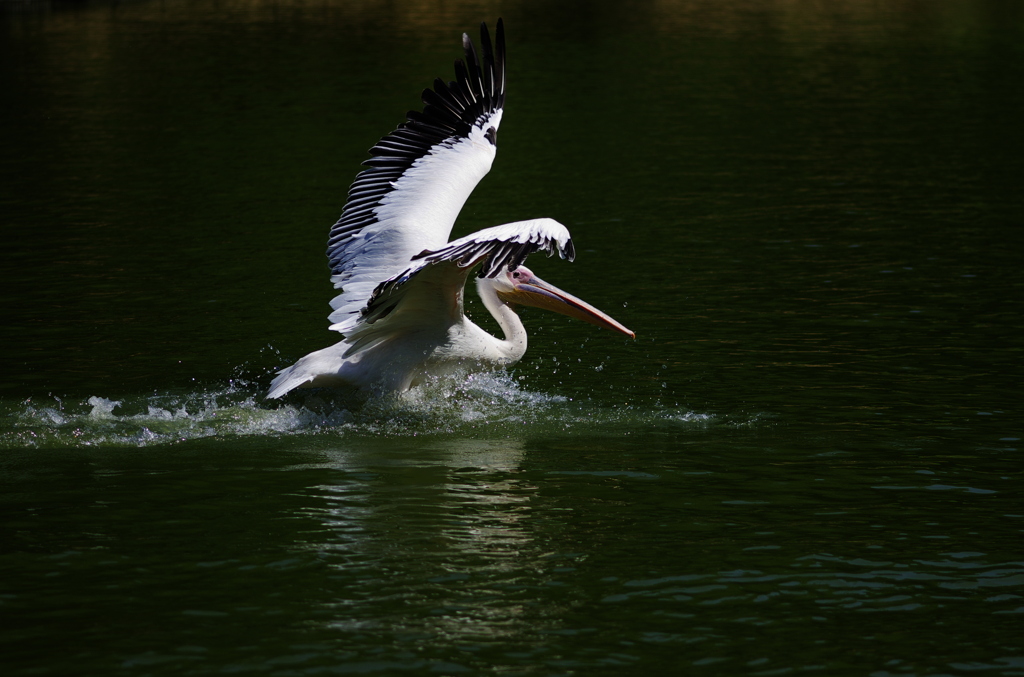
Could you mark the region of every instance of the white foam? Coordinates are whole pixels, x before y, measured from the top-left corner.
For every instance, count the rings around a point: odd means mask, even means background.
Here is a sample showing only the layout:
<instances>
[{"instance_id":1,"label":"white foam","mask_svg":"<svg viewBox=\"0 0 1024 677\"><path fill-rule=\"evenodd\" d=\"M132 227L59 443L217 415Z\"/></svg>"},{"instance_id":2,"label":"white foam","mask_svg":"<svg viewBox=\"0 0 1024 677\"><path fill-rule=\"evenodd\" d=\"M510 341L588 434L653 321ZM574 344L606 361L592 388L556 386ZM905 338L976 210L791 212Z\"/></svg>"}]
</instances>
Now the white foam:
<instances>
[{"instance_id":1,"label":"white foam","mask_svg":"<svg viewBox=\"0 0 1024 677\"><path fill-rule=\"evenodd\" d=\"M506 373L473 375L461 381L442 379L422 385L404 394L355 399L329 391L298 391L284 402L263 400L261 387L238 379L219 389L111 398L96 395L77 403L67 403L57 398L44 402L25 401L0 410L4 420L0 428L0 447L69 446L145 446L216 437L332 435L412 436L430 434L455 434L476 435L485 427L488 434L515 437L576 429L590 431L605 425L609 430L638 429L668 425L705 425L714 417L675 409L642 409L627 405L612 407L592 402L574 402L568 398L524 389L516 378Z\"/></svg>"}]
</instances>

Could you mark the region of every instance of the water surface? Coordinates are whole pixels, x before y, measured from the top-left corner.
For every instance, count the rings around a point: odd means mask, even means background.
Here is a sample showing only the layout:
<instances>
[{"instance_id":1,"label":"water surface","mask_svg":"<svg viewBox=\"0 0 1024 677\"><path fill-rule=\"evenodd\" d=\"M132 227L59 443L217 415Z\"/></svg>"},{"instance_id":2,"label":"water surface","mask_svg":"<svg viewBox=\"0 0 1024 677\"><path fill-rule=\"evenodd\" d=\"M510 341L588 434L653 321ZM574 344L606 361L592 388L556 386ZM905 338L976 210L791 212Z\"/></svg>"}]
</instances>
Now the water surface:
<instances>
[{"instance_id":1,"label":"water surface","mask_svg":"<svg viewBox=\"0 0 1024 677\"><path fill-rule=\"evenodd\" d=\"M1022 273L1024 14L1015 2L927 3L451 3L233 2L11 3L0 9L0 200L4 378L0 383L0 661L6 674L625 674L675 669L710 674L1024 674L1024 506L1021 499ZM329 343L325 239L367 148L418 104L417 90L450 70L461 32L503 15L509 35L509 96L495 166L468 203L454 234L527 217L553 216L572 230L578 261L531 258L537 274L601 307L638 333L635 342L539 311L524 312L531 348L515 369L358 404L327 394L300 394L279 403L262 399L274 371Z\"/></svg>"}]
</instances>

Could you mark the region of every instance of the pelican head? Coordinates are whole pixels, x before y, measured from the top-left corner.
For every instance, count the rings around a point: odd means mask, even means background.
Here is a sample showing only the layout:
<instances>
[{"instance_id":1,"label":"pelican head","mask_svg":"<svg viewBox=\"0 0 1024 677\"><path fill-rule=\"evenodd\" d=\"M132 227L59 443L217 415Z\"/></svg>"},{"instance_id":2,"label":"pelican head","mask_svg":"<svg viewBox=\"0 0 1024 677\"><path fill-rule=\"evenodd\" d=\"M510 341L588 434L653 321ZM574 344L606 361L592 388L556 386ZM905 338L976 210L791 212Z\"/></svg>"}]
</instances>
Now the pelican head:
<instances>
[{"instance_id":1,"label":"pelican head","mask_svg":"<svg viewBox=\"0 0 1024 677\"><path fill-rule=\"evenodd\" d=\"M635 334L608 315L582 300L540 279L527 267L522 265L512 270L502 270L493 278L478 278L478 285L490 284L500 300L511 306L521 305L542 308L563 314L635 338Z\"/></svg>"}]
</instances>

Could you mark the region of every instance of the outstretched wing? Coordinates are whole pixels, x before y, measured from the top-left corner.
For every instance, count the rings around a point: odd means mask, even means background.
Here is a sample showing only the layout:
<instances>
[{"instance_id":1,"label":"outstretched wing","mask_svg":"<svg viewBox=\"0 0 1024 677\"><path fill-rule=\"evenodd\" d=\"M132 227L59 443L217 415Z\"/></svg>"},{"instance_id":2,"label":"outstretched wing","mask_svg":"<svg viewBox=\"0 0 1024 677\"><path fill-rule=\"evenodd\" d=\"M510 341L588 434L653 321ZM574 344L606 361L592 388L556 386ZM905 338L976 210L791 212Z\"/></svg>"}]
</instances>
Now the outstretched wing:
<instances>
[{"instance_id":1,"label":"outstretched wing","mask_svg":"<svg viewBox=\"0 0 1024 677\"><path fill-rule=\"evenodd\" d=\"M481 263L480 277L495 277L503 267L512 270L521 265L530 254L545 250L550 256L556 252L563 258L572 261L576 255L568 230L555 220L545 218L506 224L482 230L454 241L439 250L421 252L408 268L377 286L360 314L331 327L345 334L350 345L349 354L382 340L399 326L437 325L444 329L461 317L464 286L472 269Z\"/></svg>"},{"instance_id":2,"label":"outstretched wing","mask_svg":"<svg viewBox=\"0 0 1024 677\"><path fill-rule=\"evenodd\" d=\"M446 83L435 79L434 88L423 90L423 112L410 111L405 122L370 149L372 157L364 162L369 168L358 174L348 193L348 200L339 221L331 229L327 251L334 286L344 291L332 300L331 328L336 328L359 316L377 285L408 268L413 256L425 250L438 250L447 243L454 221L473 189L490 168L496 153L496 136L503 110L505 86L505 44L503 24L499 18L494 48L485 24L480 25L483 56L480 60L468 35L462 35L466 58L455 62L456 81Z\"/></svg>"}]
</instances>

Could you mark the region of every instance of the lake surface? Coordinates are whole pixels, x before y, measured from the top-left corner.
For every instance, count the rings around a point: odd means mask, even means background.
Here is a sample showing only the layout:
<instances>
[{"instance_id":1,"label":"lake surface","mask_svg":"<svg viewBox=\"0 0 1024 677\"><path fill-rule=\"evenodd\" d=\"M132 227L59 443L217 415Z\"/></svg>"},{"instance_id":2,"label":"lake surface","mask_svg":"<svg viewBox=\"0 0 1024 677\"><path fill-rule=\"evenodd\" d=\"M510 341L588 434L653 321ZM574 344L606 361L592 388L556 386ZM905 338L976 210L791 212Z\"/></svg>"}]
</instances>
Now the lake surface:
<instances>
[{"instance_id":1,"label":"lake surface","mask_svg":"<svg viewBox=\"0 0 1024 677\"><path fill-rule=\"evenodd\" d=\"M0 5L0 271L4 378L0 382L0 661L4 675L401 674L617 675L622 674L1024 675L1024 502L1022 480L1024 317L1024 5L1002 1L543 3L167 2L13 2ZM578 260L530 259L538 275L604 309L638 333L635 342L541 310L524 312L531 348L516 368L354 406L326 392L263 400L273 372L330 343L325 239L367 148L396 125L435 76L449 77L462 32L504 16L509 42L508 98L494 167L467 204L454 235L505 222L549 215L571 228Z\"/></svg>"}]
</instances>

